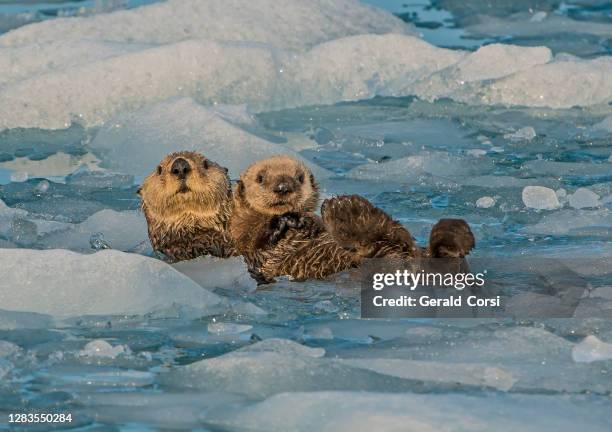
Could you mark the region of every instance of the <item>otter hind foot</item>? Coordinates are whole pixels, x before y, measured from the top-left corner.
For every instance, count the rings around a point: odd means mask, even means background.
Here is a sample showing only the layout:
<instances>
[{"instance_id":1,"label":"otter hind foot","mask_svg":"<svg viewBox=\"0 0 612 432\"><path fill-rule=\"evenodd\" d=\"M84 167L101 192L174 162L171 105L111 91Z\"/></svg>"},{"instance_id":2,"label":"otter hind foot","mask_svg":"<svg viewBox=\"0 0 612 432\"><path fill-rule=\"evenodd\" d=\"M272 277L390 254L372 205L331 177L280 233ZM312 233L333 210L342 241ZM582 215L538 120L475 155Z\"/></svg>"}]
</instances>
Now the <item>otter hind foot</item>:
<instances>
[{"instance_id":1,"label":"otter hind foot","mask_svg":"<svg viewBox=\"0 0 612 432\"><path fill-rule=\"evenodd\" d=\"M442 219L434 225L430 234L429 245L429 250L430 256L437 258L445 257L450 258L464 258L475 246L475 239L471 230L467 222L461 219Z\"/></svg>"},{"instance_id":2,"label":"otter hind foot","mask_svg":"<svg viewBox=\"0 0 612 432\"><path fill-rule=\"evenodd\" d=\"M356 253L364 258L387 257L392 256L406 258L415 256L416 248L411 235L400 223L394 220L382 210L376 207L366 199L357 195L340 196L325 200L321 209L324 226L338 244L346 250Z\"/></svg>"}]
</instances>

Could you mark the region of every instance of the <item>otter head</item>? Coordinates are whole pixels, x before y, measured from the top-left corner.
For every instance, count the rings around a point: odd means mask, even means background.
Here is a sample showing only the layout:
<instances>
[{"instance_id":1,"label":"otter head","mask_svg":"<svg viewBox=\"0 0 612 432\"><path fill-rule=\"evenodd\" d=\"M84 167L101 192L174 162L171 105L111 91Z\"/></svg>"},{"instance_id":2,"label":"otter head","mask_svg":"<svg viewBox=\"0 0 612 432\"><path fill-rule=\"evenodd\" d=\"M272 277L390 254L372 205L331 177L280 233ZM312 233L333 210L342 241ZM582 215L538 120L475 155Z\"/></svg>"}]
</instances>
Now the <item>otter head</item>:
<instances>
[{"instance_id":1,"label":"otter head","mask_svg":"<svg viewBox=\"0 0 612 432\"><path fill-rule=\"evenodd\" d=\"M185 151L170 154L164 158L152 173L146 177L143 184L138 192L142 199L142 207L148 220L171 225L182 222L189 218L204 222L209 221L214 224L228 219L231 202L231 190L229 178L226 169L207 159L199 153Z\"/></svg>"},{"instance_id":2,"label":"otter head","mask_svg":"<svg viewBox=\"0 0 612 432\"><path fill-rule=\"evenodd\" d=\"M301 162L287 156L276 156L255 163L242 173L235 194L237 201L244 203L256 211L268 215L279 215L290 212L314 211L318 200L318 187L310 170Z\"/></svg>"}]
</instances>

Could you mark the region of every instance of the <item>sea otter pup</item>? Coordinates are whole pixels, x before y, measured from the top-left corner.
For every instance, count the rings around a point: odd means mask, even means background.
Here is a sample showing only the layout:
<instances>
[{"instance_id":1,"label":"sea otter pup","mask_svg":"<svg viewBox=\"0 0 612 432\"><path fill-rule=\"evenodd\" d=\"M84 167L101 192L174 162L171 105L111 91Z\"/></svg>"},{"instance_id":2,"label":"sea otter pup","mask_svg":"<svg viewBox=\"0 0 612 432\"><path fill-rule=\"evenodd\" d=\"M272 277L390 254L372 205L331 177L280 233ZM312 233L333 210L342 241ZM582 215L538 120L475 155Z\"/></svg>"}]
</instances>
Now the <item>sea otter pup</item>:
<instances>
[{"instance_id":1,"label":"sea otter pup","mask_svg":"<svg viewBox=\"0 0 612 432\"><path fill-rule=\"evenodd\" d=\"M154 250L163 253L171 262L192 259L202 255L225 257L236 255L235 249L227 230L232 208L230 181L226 169L207 159L203 155L193 152L184 151L167 155L145 180L138 192L142 199L141 207L147 220L149 237Z\"/></svg>"},{"instance_id":2,"label":"sea otter pup","mask_svg":"<svg viewBox=\"0 0 612 432\"><path fill-rule=\"evenodd\" d=\"M318 198L318 187L312 174L301 162L286 156L278 156L254 163L241 176L234 194L234 210L230 224L230 232L237 249L245 258L251 270L260 283L271 282L274 277L287 275L297 280L313 278L320 279L341 271L358 266L364 258L392 256L408 259L417 255L418 251L411 236L405 228L364 199L356 197L351 198L365 207L360 215L351 214L351 200L337 198L326 201L322 209L322 219L314 214ZM361 233L358 244L342 244L343 234L348 241L352 229ZM367 233L362 230L367 226Z\"/></svg>"}]
</instances>

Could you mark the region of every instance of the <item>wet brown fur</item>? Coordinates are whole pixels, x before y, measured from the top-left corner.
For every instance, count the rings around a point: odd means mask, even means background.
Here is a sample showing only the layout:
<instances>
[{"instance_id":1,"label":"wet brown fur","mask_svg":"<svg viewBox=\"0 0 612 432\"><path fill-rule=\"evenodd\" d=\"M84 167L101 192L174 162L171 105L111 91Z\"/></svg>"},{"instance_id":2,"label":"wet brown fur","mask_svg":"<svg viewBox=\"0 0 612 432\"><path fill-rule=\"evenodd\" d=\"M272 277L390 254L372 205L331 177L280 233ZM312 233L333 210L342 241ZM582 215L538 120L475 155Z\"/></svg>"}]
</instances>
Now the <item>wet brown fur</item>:
<instances>
[{"instance_id":1,"label":"wet brown fur","mask_svg":"<svg viewBox=\"0 0 612 432\"><path fill-rule=\"evenodd\" d=\"M244 172L234 194L234 211L230 225L230 231L238 251L244 256L252 271L260 282L270 282L274 277L287 275L297 280L324 278L334 273L359 266L364 258L387 257L391 256L404 258L415 257L417 250L411 236L401 225L363 198L355 196L334 198L325 202L322 208L322 219L314 214L318 197L318 187L311 172L301 163L284 155L256 162ZM281 184L289 184L290 193L281 197L274 190ZM359 238L355 245L351 242L351 238Z\"/></svg>"},{"instance_id":2,"label":"wet brown fur","mask_svg":"<svg viewBox=\"0 0 612 432\"><path fill-rule=\"evenodd\" d=\"M192 259L202 255L225 257L237 255L227 229L232 209L231 186L227 170L198 153L184 151L170 154L163 159L158 166L144 181L139 193L142 198L141 208L147 218L149 237L154 250L161 252L171 261ZM171 168L178 157L188 161L190 171L183 180L171 172Z\"/></svg>"}]
</instances>

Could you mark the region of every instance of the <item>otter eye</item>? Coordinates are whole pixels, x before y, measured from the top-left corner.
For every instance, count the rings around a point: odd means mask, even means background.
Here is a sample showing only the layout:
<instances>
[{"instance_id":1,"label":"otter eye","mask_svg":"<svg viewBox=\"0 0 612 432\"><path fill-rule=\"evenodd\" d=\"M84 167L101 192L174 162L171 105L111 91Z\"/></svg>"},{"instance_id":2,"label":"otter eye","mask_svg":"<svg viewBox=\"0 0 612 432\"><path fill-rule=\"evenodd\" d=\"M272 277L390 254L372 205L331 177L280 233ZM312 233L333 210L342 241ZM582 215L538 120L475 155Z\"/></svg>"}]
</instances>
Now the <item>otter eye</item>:
<instances>
[{"instance_id":1,"label":"otter eye","mask_svg":"<svg viewBox=\"0 0 612 432\"><path fill-rule=\"evenodd\" d=\"M204 159L203 165L204 169L208 169L209 167L209 165L208 160Z\"/></svg>"},{"instance_id":2,"label":"otter eye","mask_svg":"<svg viewBox=\"0 0 612 432\"><path fill-rule=\"evenodd\" d=\"M300 173L297 178L299 182L299 183L303 184L305 178L303 173Z\"/></svg>"},{"instance_id":3,"label":"otter eye","mask_svg":"<svg viewBox=\"0 0 612 432\"><path fill-rule=\"evenodd\" d=\"M157 168L157 174L160 175L162 174L162 168L160 164Z\"/></svg>"},{"instance_id":4,"label":"otter eye","mask_svg":"<svg viewBox=\"0 0 612 432\"><path fill-rule=\"evenodd\" d=\"M263 176L262 174L258 174L256 178L257 183L263 183Z\"/></svg>"}]
</instances>

